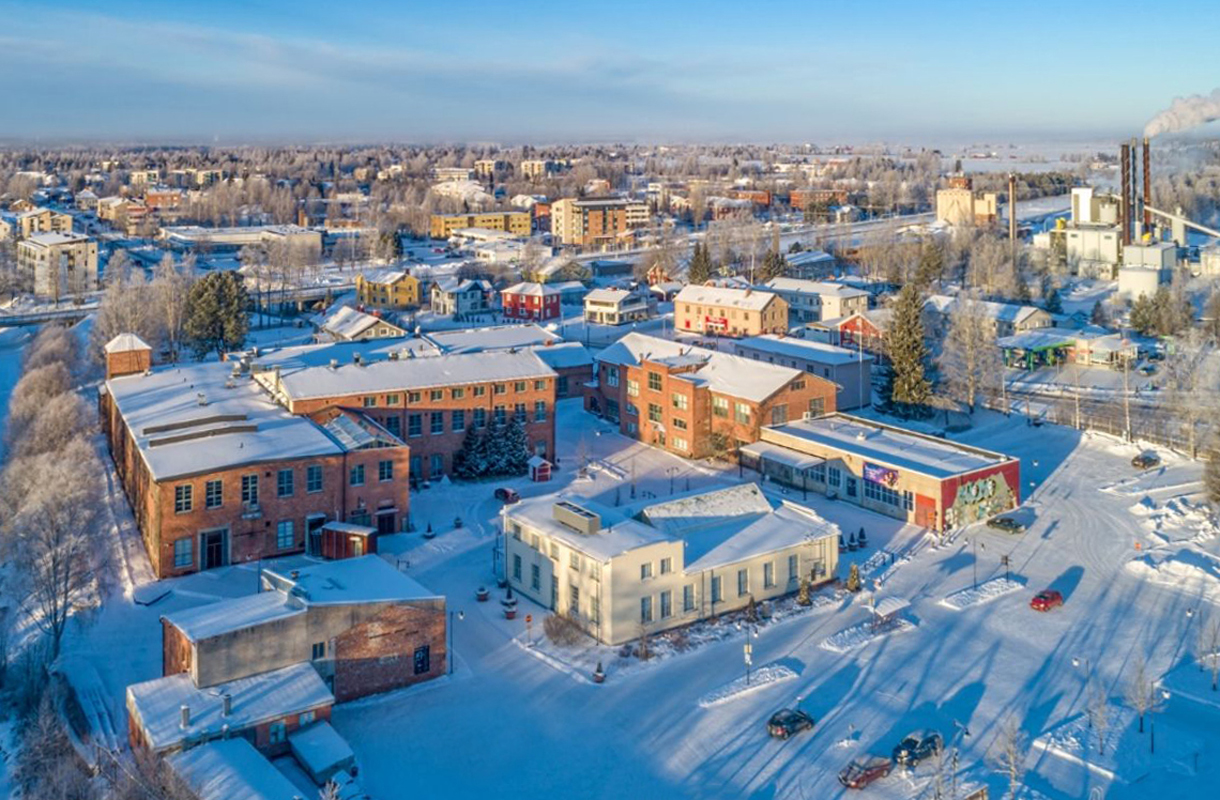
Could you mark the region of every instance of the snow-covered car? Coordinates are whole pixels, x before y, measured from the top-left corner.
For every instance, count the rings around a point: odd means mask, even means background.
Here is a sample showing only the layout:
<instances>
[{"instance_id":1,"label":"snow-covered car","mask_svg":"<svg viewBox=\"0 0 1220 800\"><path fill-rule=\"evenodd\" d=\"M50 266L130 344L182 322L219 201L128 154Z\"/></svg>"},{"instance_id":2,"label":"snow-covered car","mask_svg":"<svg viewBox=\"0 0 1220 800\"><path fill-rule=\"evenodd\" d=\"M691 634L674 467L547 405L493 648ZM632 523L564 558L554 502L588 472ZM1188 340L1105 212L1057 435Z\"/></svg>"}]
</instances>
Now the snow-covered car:
<instances>
[{"instance_id":1,"label":"snow-covered car","mask_svg":"<svg viewBox=\"0 0 1220 800\"><path fill-rule=\"evenodd\" d=\"M806 713L798 709L782 709L771 716L767 724L767 728L769 735L776 738L785 739L804 730L811 729L814 725L814 719Z\"/></svg>"},{"instance_id":2,"label":"snow-covered car","mask_svg":"<svg viewBox=\"0 0 1220 800\"><path fill-rule=\"evenodd\" d=\"M1160 457L1154 452L1149 451L1138 454L1131 461L1132 466L1138 469L1148 469L1156 467L1160 464Z\"/></svg>"},{"instance_id":3,"label":"snow-covered car","mask_svg":"<svg viewBox=\"0 0 1220 800\"><path fill-rule=\"evenodd\" d=\"M1031 609L1042 612L1046 612L1063 605L1064 601L1061 593L1056 590L1050 589L1046 589L1039 592L1031 599L1030 604Z\"/></svg>"},{"instance_id":4,"label":"snow-covered car","mask_svg":"<svg viewBox=\"0 0 1220 800\"><path fill-rule=\"evenodd\" d=\"M838 779L841 784L848 788L862 789L875 781L888 776L893 766L892 760L883 756L865 755L853 759L844 769L839 772Z\"/></svg>"},{"instance_id":5,"label":"snow-covered car","mask_svg":"<svg viewBox=\"0 0 1220 800\"><path fill-rule=\"evenodd\" d=\"M505 505L520 502L520 496L516 490L508 487L498 487L494 493L495 499L502 501Z\"/></svg>"},{"instance_id":6,"label":"snow-covered car","mask_svg":"<svg viewBox=\"0 0 1220 800\"><path fill-rule=\"evenodd\" d=\"M913 768L920 762L932 756L943 747L943 738L939 732L931 730L918 730L910 733L901 740L893 749L893 761L902 766Z\"/></svg>"},{"instance_id":7,"label":"snow-covered car","mask_svg":"<svg viewBox=\"0 0 1220 800\"><path fill-rule=\"evenodd\" d=\"M1017 520L1010 517L1002 516L996 516L987 520L986 525L990 528L1004 532L1014 534L1021 533L1025 530L1025 526Z\"/></svg>"}]
</instances>

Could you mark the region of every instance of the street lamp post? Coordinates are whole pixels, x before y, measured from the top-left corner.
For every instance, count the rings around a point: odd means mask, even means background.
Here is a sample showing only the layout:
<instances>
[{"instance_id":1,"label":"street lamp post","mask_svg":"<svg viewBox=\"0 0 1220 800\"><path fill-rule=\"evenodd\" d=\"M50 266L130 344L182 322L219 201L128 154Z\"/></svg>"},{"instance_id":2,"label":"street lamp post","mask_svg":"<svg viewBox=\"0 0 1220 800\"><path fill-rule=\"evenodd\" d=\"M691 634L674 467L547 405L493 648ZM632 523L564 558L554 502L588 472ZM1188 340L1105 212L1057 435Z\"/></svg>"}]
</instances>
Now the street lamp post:
<instances>
[{"instance_id":1,"label":"street lamp post","mask_svg":"<svg viewBox=\"0 0 1220 800\"><path fill-rule=\"evenodd\" d=\"M1083 670L1085 675L1084 680L1087 689L1090 673L1090 663L1088 657L1073 657L1071 661L1073 667L1079 669L1083 666ZM1091 730L1092 724L1092 716L1087 714L1087 728ZM1089 700L1086 697L1086 702Z\"/></svg>"},{"instance_id":2,"label":"street lamp post","mask_svg":"<svg viewBox=\"0 0 1220 800\"><path fill-rule=\"evenodd\" d=\"M1150 754L1155 754L1155 715L1157 711L1157 704L1153 703L1150 707L1149 711L1150 733ZM1160 700L1167 701L1171 694L1166 690L1160 689Z\"/></svg>"},{"instance_id":3,"label":"street lamp post","mask_svg":"<svg viewBox=\"0 0 1220 800\"><path fill-rule=\"evenodd\" d=\"M752 644L752 640L758 637L757 623L747 620L744 626L746 633L746 641L743 646L743 658L745 670L746 686L750 685L751 677L751 669L753 661L752 655L753 649ZM737 625L738 629L743 629L742 623L738 622Z\"/></svg>"}]
</instances>

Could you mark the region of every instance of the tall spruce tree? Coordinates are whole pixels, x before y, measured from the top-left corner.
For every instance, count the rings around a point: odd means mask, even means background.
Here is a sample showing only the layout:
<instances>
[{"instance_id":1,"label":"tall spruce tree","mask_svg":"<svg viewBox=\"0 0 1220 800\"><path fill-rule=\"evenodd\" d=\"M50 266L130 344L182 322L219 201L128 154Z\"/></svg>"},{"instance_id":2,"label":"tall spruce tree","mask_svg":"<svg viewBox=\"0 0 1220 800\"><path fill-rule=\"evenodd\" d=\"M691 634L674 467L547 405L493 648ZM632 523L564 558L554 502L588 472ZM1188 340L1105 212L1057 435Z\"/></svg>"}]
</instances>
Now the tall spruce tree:
<instances>
[{"instance_id":1,"label":"tall spruce tree","mask_svg":"<svg viewBox=\"0 0 1220 800\"><path fill-rule=\"evenodd\" d=\"M479 447L481 437L472 424L466 430L461 447L454 455L453 471L455 476L462 479L473 479L481 476L486 465L479 463Z\"/></svg>"},{"instance_id":2,"label":"tall spruce tree","mask_svg":"<svg viewBox=\"0 0 1220 800\"><path fill-rule=\"evenodd\" d=\"M503 450L503 459L502 466L503 474L510 475L524 475L528 470L528 462L531 457L526 433L523 426L514 416L505 427L503 439L501 443Z\"/></svg>"},{"instance_id":3,"label":"tall spruce tree","mask_svg":"<svg viewBox=\"0 0 1220 800\"><path fill-rule=\"evenodd\" d=\"M183 328L186 343L197 360L202 360L213 351L223 358L224 352L238 349L245 343L249 326L247 313L248 299L246 290L239 276L231 271L212 272L192 286L187 299L186 319Z\"/></svg>"},{"instance_id":4,"label":"tall spruce tree","mask_svg":"<svg viewBox=\"0 0 1220 800\"><path fill-rule=\"evenodd\" d=\"M709 251L707 245L696 242L689 266L688 275L688 282L693 285L702 285L712 278L712 265Z\"/></svg>"},{"instance_id":5,"label":"tall spruce tree","mask_svg":"<svg viewBox=\"0 0 1220 800\"><path fill-rule=\"evenodd\" d=\"M893 318L887 336L891 365L887 378L884 396L892 410L903 416L922 416L927 413L927 405L931 397L931 385L925 374L925 365L928 355L924 340L924 329L922 321L923 296L914 284L907 284L900 293L894 308Z\"/></svg>"},{"instance_id":6,"label":"tall spruce tree","mask_svg":"<svg viewBox=\"0 0 1220 800\"><path fill-rule=\"evenodd\" d=\"M756 277L757 283L765 283L774 278L784 276L788 265L786 259L777 250L768 250L764 257L761 267Z\"/></svg>"}]
</instances>

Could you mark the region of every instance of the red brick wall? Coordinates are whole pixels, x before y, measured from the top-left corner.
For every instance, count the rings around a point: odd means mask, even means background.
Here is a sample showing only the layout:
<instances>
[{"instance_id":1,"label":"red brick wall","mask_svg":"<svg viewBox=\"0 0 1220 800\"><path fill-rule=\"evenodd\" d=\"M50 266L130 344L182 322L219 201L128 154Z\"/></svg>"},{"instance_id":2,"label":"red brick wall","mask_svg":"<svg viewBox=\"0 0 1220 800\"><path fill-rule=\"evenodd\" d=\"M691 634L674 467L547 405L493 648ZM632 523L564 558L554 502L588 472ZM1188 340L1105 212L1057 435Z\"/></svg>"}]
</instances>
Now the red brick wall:
<instances>
[{"instance_id":1,"label":"red brick wall","mask_svg":"<svg viewBox=\"0 0 1220 800\"><path fill-rule=\"evenodd\" d=\"M190 642L181 630L162 617L163 649L163 676L190 672L192 664L192 647Z\"/></svg>"},{"instance_id":2,"label":"red brick wall","mask_svg":"<svg viewBox=\"0 0 1220 800\"><path fill-rule=\"evenodd\" d=\"M142 373L151 367L151 350L133 350L106 354L106 379L132 374Z\"/></svg>"},{"instance_id":3,"label":"red brick wall","mask_svg":"<svg viewBox=\"0 0 1220 800\"><path fill-rule=\"evenodd\" d=\"M389 606L374 617L345 631L335 639L335 658L334 691L337 702L345 702L360 697L403 687L445 674L447 667L446 634L446 618L444 609L427 609L404 605ZM430 650L430 670L420 675L414 674L414 655L417 647L428 646Z\"/></svg>"},{"instance_id":4,"label":"red brick wall","mask_svg":"<svg viewBox=\"0 0 1220 800\"><path fill-rule=\"evenodd\" d=\"M254 746L265 755L271 758L290 753L290 746L286 738L302 727L299 714L292 714L277 720L271 721L257 725L254 729ZM270 731L272 723L281 721L286 723L286 733L284 741L274 744L270 740ZM323 705L312 709L315 716L314 720L310 723L320 721L329 721L331 717L331 705ZM234 730L233 734L240 733Z\"/></svg>"}]
</instances>

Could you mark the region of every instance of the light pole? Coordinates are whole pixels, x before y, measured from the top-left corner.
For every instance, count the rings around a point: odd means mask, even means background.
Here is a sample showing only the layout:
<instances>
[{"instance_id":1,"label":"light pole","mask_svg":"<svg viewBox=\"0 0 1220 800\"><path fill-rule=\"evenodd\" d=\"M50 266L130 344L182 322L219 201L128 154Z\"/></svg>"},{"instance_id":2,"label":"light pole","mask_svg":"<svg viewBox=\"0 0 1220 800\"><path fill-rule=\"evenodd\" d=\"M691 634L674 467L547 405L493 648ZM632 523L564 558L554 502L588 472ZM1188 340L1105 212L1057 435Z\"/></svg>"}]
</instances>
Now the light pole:
<instances>
[{"instance_id":1,"label":"light pole","mask_svg":"<svg viewBox=\"0 0 1220 800\"><path fill-rule=\"evenodd\" d=\"M1155 754L1155 715L1158 709L1158 704L1154 701L1149 710L1150 734L1150 754ZM1167 701L1170 697L1169 691L1162 689L1159 691L1161 702Z\"/></svg>"},{"instance_id":2,"label":"light pole","mask_svg":"<svg viewBox=\"0 0 1220 800\"><path fill-rule=\"evenodd\" d=\"M753 621L747 620L744 626L741 622L737 622L737 628L746 630L746 641L743 646L743 658L745 670L746 686L750 685L751 676L752 656L752 639L758 638L757 624Z\"/></svg>"},{"instance_id":3,"label":"light pole","mask_svg":"<svg viewBox=\"0 0 1220 800\"><path fill-rule=\"evenodd\" d=\"M1088 657L1072 657L1071 662L1073 667L1080 670L1083 664L1085 686L1087 690L1090 674L1090 663ZM1086 714L1087 720L1087 728L1091 730L1092 724L1092 714ZM1087 696L1085 701L1088 702Z\"/></svg>"},{"instance_id":4,"label":"light pole","mask_svg":"<svg viewBox=\"0 0 1220 800\"><path fill-rule=\"evenodd\" d=\"M977 532L972 538L973 554L973 581L974 589L978 589L977 558L977 554L980 547L985 550L985 544L979 544Z\"/></svg>"},{"instance_id":5,"label":"light pole","mask_svg":"<svg viewBox=\"0 0 1220 800\"><path fill-rule=\"evenodd\" d=\"M453 629L455 612L459 621L464 619L464 612L449 610L449 624L448 629L449 639L449 643L446 656L449 668L447 673L451 676L454 672L454 652L453 647L454 631Z\"/></svg>"}]
</instances>

